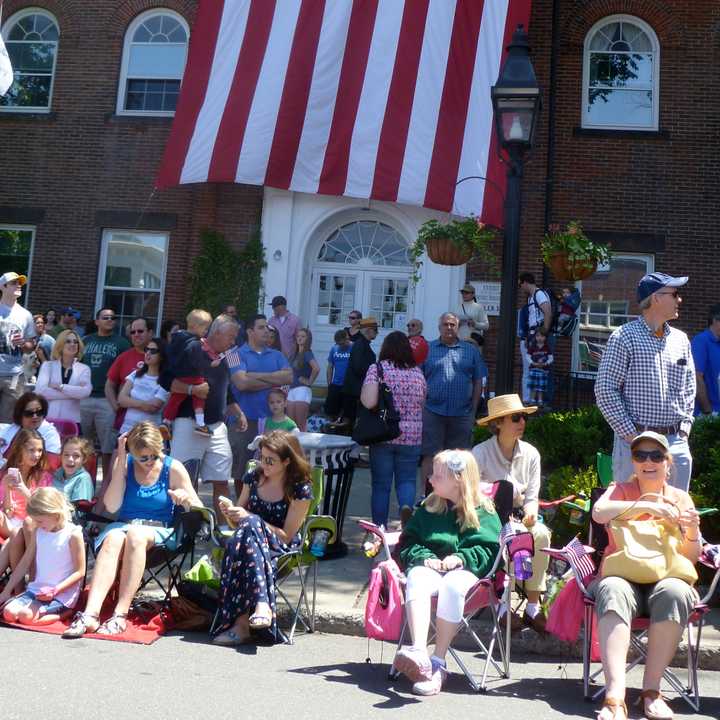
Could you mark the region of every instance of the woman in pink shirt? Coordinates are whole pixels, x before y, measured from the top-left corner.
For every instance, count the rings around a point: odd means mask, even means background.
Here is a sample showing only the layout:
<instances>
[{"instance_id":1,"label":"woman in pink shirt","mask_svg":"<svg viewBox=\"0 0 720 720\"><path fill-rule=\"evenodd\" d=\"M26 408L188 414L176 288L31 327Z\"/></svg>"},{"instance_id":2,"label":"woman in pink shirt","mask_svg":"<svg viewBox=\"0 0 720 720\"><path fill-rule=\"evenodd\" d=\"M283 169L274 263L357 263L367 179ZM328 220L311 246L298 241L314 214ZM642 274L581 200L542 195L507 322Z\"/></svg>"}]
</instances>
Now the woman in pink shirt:
<instances>
[{"instance_id":1,"label":"woman in pink shirt","mask_svg":"<svg viewBox=\"0 0 720 720\"><path fill-rule=\"evenodd\" d=\"M387 527L389 513L390 495L394 479L402 525L412 514L416 496L416 478L422 438L422 412L426 395L426 382L423 373L416 365L411 346L406 335L398 331L393 331L384 339L379 356L379 363L382 367L384 381L392 392L395 408L400 416L400 436L391 441L370 446L370 463L372 483L371 510L373 523ZM361 401L369 410L377 406L379 394L379 381L377 364L372 364L367 372L361 392ZM372 541L372 535L365 540Z\"/></svg>"}]
</instances>

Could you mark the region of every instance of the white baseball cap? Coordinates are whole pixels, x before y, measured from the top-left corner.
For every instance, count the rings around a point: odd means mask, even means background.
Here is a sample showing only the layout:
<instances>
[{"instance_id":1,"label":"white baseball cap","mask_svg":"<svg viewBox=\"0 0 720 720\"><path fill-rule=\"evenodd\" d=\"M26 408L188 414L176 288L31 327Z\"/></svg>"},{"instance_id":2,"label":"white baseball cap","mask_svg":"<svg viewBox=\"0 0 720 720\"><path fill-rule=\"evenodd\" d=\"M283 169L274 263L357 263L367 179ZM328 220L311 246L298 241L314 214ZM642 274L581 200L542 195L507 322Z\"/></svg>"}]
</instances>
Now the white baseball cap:
<instances>
[{"instance_id":1,"label":"white baseball cap","mask_svg":"<svg viewBox=\"0 0 720 720\"><path fill-rule=\"evenodd\" d=\"M24 286L27 281L27 277L14 272L5 272L0 278L0 285L5 285L13 281L17 280L20 286Z\"/></svg>"}]
</instances>

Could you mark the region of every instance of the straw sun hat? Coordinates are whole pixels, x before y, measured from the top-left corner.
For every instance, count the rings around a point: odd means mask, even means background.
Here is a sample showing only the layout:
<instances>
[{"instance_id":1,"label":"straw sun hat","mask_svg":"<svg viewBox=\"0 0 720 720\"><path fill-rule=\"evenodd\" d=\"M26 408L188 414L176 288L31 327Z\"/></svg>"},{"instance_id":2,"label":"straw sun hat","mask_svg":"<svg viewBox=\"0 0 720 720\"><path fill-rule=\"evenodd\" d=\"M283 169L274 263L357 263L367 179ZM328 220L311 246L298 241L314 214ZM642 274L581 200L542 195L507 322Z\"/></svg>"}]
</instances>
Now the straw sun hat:
<instances>
[{"instance_id":1,"label":"straw sun hat","mask_svg":"<svg viewBox=\"0 0 720 720\"><path fill-rule=\"evenodd\" d=\"M476 421L478 425L484 425L496 419L516 413L522 413L531 414L537 411L537 406L524 406L518 394L507 394L488 399L488 415Z\"/></svg>"}]
</instances>

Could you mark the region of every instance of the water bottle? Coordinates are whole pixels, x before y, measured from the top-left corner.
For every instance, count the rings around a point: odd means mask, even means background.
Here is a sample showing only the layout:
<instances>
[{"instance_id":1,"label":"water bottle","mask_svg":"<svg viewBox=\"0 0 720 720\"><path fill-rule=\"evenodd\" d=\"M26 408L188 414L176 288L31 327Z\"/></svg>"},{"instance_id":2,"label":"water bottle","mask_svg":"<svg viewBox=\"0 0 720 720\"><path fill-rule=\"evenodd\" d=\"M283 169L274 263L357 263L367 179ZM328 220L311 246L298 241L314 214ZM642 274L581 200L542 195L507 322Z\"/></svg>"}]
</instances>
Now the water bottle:
<instances>
[{"instance_id":1,"label":"water bottle","mask_svg":"<svg viewBox=\"0 0 720 720\"><path fill-rule=\"evenodd\" d=\"M532 576L532 557L529 551L525 550L520 550L514 554L514 572L516 579L523 580L529 580Z\"/></svg>"},{"instance_id":2,"label":"water bottle","mask_svg":"<svg viewBox=\"0 0 720 720\"><path fill-rule=\"evenodd\" d=\"M324 556L330 535L330 531L323 529L319 529L314 532L312 542L310 546L310 552L313 556L318 557Z\"/></svg>"}]
</instances>

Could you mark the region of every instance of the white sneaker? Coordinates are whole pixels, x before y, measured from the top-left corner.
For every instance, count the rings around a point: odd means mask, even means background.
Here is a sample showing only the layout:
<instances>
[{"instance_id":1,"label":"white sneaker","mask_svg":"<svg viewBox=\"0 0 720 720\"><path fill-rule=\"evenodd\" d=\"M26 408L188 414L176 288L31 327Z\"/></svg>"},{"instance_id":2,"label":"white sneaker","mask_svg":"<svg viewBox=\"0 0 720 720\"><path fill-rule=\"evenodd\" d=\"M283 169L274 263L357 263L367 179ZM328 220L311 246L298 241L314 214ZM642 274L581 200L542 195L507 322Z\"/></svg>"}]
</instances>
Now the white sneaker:
<instances>
[{"instance_id":1,"label":"white sneaker","mask_svg":"<svg viewBox=\"0 0 720 720\"><path fill-rule=\"evenodd\" d=\"M414 683L411 691L415 694L423 696L430 696L439 694L441 690L448 673L446 667L441 665L435 665L431 677L427 680L422 680Z\"/></svg>"},{"instance_id":2,"label":"white sneaker","mask_svg":"<svg viewBox=\"0 0 720 720\"><path fill-rule=\"evenodd\" d=\"M396 670L404 674L411 682L416 683L420 681L429 681L432 676L432 665L427 652L420 649L407 646L400 649L396 655L393 664Z\"/></svg>"}]
</instances>

